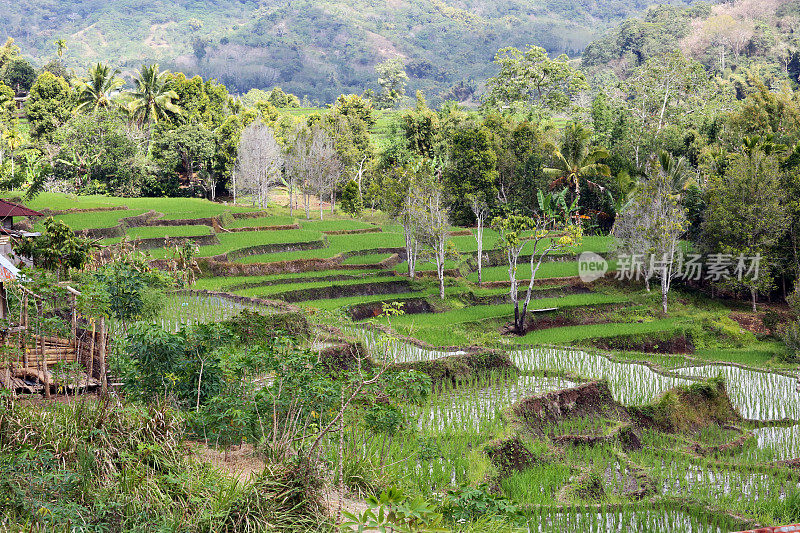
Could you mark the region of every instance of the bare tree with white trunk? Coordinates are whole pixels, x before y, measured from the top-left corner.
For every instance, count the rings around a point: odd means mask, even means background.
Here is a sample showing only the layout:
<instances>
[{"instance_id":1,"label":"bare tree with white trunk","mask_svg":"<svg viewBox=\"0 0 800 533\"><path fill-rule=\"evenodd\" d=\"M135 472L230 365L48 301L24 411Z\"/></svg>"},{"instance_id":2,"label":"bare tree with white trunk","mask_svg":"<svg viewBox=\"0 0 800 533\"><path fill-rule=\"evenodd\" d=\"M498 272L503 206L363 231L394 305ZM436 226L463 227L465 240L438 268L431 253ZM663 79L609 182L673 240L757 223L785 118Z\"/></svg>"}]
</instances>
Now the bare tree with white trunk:
<instances>
[{"instance_id":1,"label":"bare tree with white trunk","mask_svg":"<svg viewBox=\"0 0 800 533\"><path fill-rule=\"evenodd\" d=\"M439 284L439 295L442 300L445 296L444 283L445 261L456 253L450 239L450 226L449 213L445 205L443 192L440 185L435 184L427 188L418 188L413 194L421 196L415 200L416 207L412 213L418 220L416 225L419 231L419 240L425 247L427 253L436 265Z\"/></svg>"},{"instance_id":2,"label":"bare tree with white trunk","mask_svg":"<svg viewBox=\"0 0 800 533\"><path fill-rule=\"evenodd\" d=\"M290 175L290 179L297 183L302 192L306 218L310 218L310 201L312 194L316 194L318 198L320 219L323 219L323 208L322 199L326 196L330 198L332 208L335 201L335 189L344 177L344 170L341 160L336 150L334 139L321 127L315 127L309 131L305 129L298 132L289 155L288 171Z\"/></svg>"},{"instance_id":3,"label":"bare tree with white trunk","mask_svg":"<svg viewBox=\"0 0 800 533\"><path fill-rule=\"evenodd\" d=\"M310 130L304 125L298 125L293 134L292 140L287 150L286 161L286 173L289 190L289 199L290 215L293 214L294 202L297 194L302 194L303 205L306 219L310 219L310 180L313 170L313 162L308 153Z\"/></svg>"},{"instance_id":4,"label":"bare tree with white trunk","mask_svg":"<svg viewBox=\"0 0 800 533\"><path fill-rule=\"evenodd\" d=\"M476 218L476 230L474 234L477 246L477 262L478 282L479 288L482 284L483 241L485 224L490 214L490 210L484 193L479 194L469 195L467 199L474 215Z\"/></svg>"},{"instance_id":5,"label":"bare tree with white trunk","mask_svg":"<svg viewBox=\"0 0 800 533\"><path fill-rule=\"evenodd\" d=\"M267 207L271 190L282 182L282 172L284 161L283 151L271 128L261 123L255 122L243 129L240 139L235 171L237 177L235 186L239 195L250 196L254 204L263 207Z\"/></svg>"},{"instance_id":6,"label":"bare tree with white trunk","mask_svg":"<svg viewBox=\"0 0 800 533\"><path fill-rule=\"evenodd\" d=\"M662 298L662 310L665 315L668 311L668 295L672 280L681 274L678 261L680 239L687 229L687 220L685 210L681 205L675 190L675 184L686 170L687 163L682 159L677 160L670 154L662 152L657 160L652 162L647 178L627 209L617 217L612 233L617 238L616 249L620 255L626 254L631 261L640 262L648 292L650 288L650 277L660 278Z\"/></svg>"},{"instance_id":7,"label":"bare tree with white trunk","mask_svg":"<svg viewBox=\"0 0 800 533\"><path fill-rule=\"evenodd\" d=\"M310 149L310 153L316 165L316 169L313 180L316 186L319 201L320 219L323 218L322 198L326 196L330 199L331 213L334 209L336 189L344 178L344 167L336 148L335 139L322 128L317 128L312 132Z\"/></svg>"}]
</instances>

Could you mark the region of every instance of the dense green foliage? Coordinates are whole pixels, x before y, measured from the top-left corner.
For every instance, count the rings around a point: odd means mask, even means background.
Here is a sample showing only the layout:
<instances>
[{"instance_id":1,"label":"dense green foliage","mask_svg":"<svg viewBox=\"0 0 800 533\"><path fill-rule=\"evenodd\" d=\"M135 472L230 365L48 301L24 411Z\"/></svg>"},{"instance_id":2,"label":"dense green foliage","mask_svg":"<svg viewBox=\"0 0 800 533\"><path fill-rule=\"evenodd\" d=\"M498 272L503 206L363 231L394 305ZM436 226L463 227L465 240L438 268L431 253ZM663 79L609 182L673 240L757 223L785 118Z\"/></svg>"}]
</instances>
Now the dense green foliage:
<instances>
[{"instance_id":1,"label":"dense green foliage","mask_svg":"<svg viewBox=\"0 0 800 533\"><path fill-rule=\"evenodd\" d=\"M168 67L215 78L237 92L281 86L285 91L330 103L342 92L358 92L375 83L374 67L387 59L404 57L412 91L423 89L432 95L447 92L459 99L473 99L474 80L484 79L492 73L487 61L500 47L536 44L555 54L565 52L573 56L610 25L653 4L648 0L615 0L611 2L566 2L549 0L540 4L522 0L490 5L472 0L466 2L414 0L400 3L346 2L341 1L276 3L265 6L251 0L233 3L214 0L167 2L161 0L144 7L126 0L79 2L75 0L48 6L29 0L6 6L0 13L6 23L2 37L13 36L39 64L57 56L59 48L53 44L54 35L63 38L67 46L60 57L67 66L81 71L91 62L113 62L123 70L137 69L142 60L160 62Z\"/></svg>"}]
</instances>

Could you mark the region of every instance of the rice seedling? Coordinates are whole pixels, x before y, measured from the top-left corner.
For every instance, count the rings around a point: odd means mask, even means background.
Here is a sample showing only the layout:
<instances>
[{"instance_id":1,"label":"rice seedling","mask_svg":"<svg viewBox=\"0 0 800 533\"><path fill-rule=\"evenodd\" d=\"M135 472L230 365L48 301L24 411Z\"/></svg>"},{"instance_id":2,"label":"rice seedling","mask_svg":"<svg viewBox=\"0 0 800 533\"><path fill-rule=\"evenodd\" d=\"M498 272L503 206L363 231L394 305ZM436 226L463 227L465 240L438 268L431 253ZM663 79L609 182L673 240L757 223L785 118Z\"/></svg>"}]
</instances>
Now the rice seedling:
<instances>
[{"instance_id":1,"label":"rice seedling","mask_svg":"<svg viewBox=\"0 0 800 533\"><path fill-rule=\"evenodd\" d=\"M620 510L586 510L575 508L568 511L555 511L541 510L533 511L533 516L528 523L529 532L544 533L559 531L580 531L586 533L605 533L609 531L622 531L638 533L661 533L669 531L676 531L696 533L723 533L730 531L729 520L722 517L710 517L677 509L653 509L639 508Z\"/></svg>"},{"instance_id":2,"label":"rice seedling","mask_svg":"<svg viewBox=\"0 0 800 533\"><path fill-rule=\"evenodd\" d=\"M263 313L275 312L273 308L252 304L243 303L216 296L174 294L166 297L160 313L153 321L167 331L176 332L188 326L198 324L224 321L240 313L246 309ZM123 336L122 325L112 321L109 324L109 331L112 337Z\"/></svg>"},{"instance_id":3,"label":"rice seedling","mask_svg":"<svg viewBox=\"0 0 800 533\"><path fill-rule=\"evenodd\" d=\"M309 229L322 232L325 231L341 231L358 230L375 228L375 225L358 220L353 219L311 220L300 219L300 224L303 229Z\"/></svg>"},{"instance_id":4,"label":"rice seedling","mask_svg":"<svg viewBox=\"0 0 800 533\"><path fill-rule=\"evenodd\" d=\"M400 363L422 361L430 361L451 355L458 355L466 353L462 350L450 351L441 351L433 349L428 349L390 337L373 329L351 327L346 330L348 334L355 336L362 342L370 353L374 354L381 353L382 357L391 362Z\"/></svg>"},{"instance_id":5,"label":"rice seedling","mask_svg":"<svg viewBox=\"0 0 800 533\"><path fill-rule=\"evenodd\" d=\"M746 448L744 452L744 458L756 462L768 462L792 459L800 457L800 425L793 425L788 427L774 426L761 427L750 430L756 440L756 446Z\"/></svg>"},{"instance_id":6,"label":"rice seedling","mask_svg":"<svg viewBox=\"0 0 800 533\"><path fill-rule=\"evenodd\" d=\"M392 320L394 325L411 325L421 327L432 326L443 327L448 325L506 317L513 317L513 306L509 304L499 304L497 305L476 305L440 313L417 315L407 315L398 317ZM542 298L531 301L530 309L532 313L539 309L578 307L589 305L594 305L620 303L626 301L625 297L615 294L593 293L585 294L571 294L563 296L550 298Z\"/></svg>"},{"instance_id":7,"label":"rice seedling","mask_svg":"<svg viewBox=\"0 0 800 533\"><path fill-rule=\"evenodd\" d=\"M370 265L379 263L391 257L391 254L377 253L379 254L375 254L355 255L344 260L341 264L350 265Z\"/></svg>"},{"instance_id":8,"label":"rice seedling","mask_svg":"<svg viewBox=\"0 0 800 533\"><path fill-rule=\"evenodd\" d=\"M408 406L406 411L409 418L417 421L418 427L441 431L454 431L460 428L471 428L477 432L486 431L486 424L493 424L502 417L503 410L524 397L574 386L575 383L564 379L529 375L524 375L514 378L508 378L501 376L494 376L488 379L477 380L469 384L463 384L457 389L440 391L430 397L426 404Z\"/></svg>"},{"instance_id":9,"label":"rice seedling","mask_svg":"<svg viewBox=\"0 0 800 533\"><path fill-rule=\"evenodd\" d=\"M573 469L567 464L542 464L505 478L501 482L501 487L505 495L514 501L523 504L546 505L551 504L557 500L557 494L570 479L573 474Z\"/></svg>"},{"instance_id":10,"label":"rice seedling","mask_svg":"<svg viewBox=\"0 0 800 533\"><path fill-rule=\"evenodd\" d=\"M289 291L299 291L307 289L313 289L331 287L345 287L359 285L368 285L368 290L373 290L385 283L400 282L406 282L407 278L397 276L387 277L383 277L362 278L332 281L327 280L319 281L310 281L303 283L297 283L278 285L273 285L248 288L234 291L236 294L244 296L268 296L277 295Z\"/></svg>"},{"instance_id":11,"label":"rice seedling","mask_svg":"<svg viewBox=\"0 0 800 533\"><path fill-rule=\"evenodd\" d=\"M199 257L207 257L234 252L248 248L270 245L293 244L311 242L321 242L322 235L318 232L303 230L281 230L277 231L222 233L216 236L221 243L217 245L203 246L199 248ZM161 248L152 251L153 257L162 257L170 252L169 250Z\"/></svg>"},{"instance_id":12,"label":"rice seedling","mask_svg":"<svg viewBox=\"0 0 800 533\"><path fill-rule=\"evenodd\" d=\"M390 275L391 272L376 270L367 269L355 271L331 270L305 272L285 273L261 276L202 277L196 281L195 286L198 289L215 290L235 290L239 288L282 284L291 285L300 282L312 282L321 278L360 279L368 278L372 276L381 276Z\"/></svg>"},{"instance_id":13,"label":"rice seedling","mask_svg":"<svg viewBox=\"0 0 800 533\"><path fill-rule=\"evenodd\" d=\"M796 391L797 378L771 372L747 370L739 367L727 365L707 365L703 366L680 369L676 371L686 376L703 377L713 377L720 376L725 379L731 400L736 409L746 418L757 420L778 420L786 418L794 420L800 420L800 395Z\"/></svg>"},{"instance_id":14,"label":"rice seedling","mask_svg":"<svg viewBox=\"0 0 800 533\"><path fill-rule=\"evenodd\" d=\"M224 225L227 228L240 228L251 227L274 226L278 226L291 225L296 223L296 218L285 215L270 215L268 216L241 218L235 218Z\"/></svg>"},{"instance_id":15,"label":"rice seedling","mask_svg":"<svg viewBox=\"0 0 800 533\"><path fill-rule=\"evenodd\" d=\"M512 352L512 359L521 370L530 372L552 370L564 373L570 373L588 378L607 380L615 400L627 405L643 404L669 389L690 383L687 379L659 374L647 366L635 363L619 363L601 355L585 351L557 348L544 347L525 350L516 350Z\"/></svg>"},{"instance_id":16,"label":"rice seedling","mask_svg":"<svg viewBox=\"0 0 800 533\"><path fill-rule=\"evenodd\" d=\"M277 252L240 258L236 262L249 263L272 262L299 259L322 258L331 258L341 253L389 248L402 248L405 243L402 232L387 231L385 227L383 232L379 233L354 234L350 235L327 235L327 246L320 249L290 252ZM314 231L305 229L293 231ZM398 271L402 271L402 267L397 266Z\"/></svg>"}]
</instances>

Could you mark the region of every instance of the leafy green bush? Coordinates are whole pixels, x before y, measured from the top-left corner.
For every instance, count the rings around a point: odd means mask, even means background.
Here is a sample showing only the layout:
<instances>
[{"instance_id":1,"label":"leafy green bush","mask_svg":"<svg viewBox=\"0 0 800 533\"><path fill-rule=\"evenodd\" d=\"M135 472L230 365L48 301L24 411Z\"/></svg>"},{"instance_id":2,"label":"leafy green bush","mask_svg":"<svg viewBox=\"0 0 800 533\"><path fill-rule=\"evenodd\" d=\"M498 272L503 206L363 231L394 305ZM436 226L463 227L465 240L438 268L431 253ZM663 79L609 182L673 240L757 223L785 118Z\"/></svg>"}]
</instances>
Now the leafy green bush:
<instances>
[{"instance_id":1,"label":"leafy green bush","mask_svg":"<svg viewBox=\"0 0 800 533\"><path fill-rule=\"evenodd\" d=\"M343 528L355 528L359 531L393 531L399 533L433 533L447 530L442 528L442 516L434 510L433 506L421 498L407 496L400 490L393 487L376 496L371 496L366 500L370 508L359 515L347 512L343 513L347 520L342 524Z\"/></svg>"},{"instance_id":2,"label":"leafy green bush","mask_svg":"<svg viewBox=\"0 0 800 533\"><path fill-rule=\"evenodd\" d=\"M785 317L771 309L768 309L764 314L762 321L764 327L770 331L774 335L776 334L780 325L786 321Z\"/></svg>"},{"instance_id":3,"label":"leafy green bush","mask_svg":"<svg viewBox=\"0 0 800 533\"><path fill-rule=\"evenodd\" d=\"M450 522L472 521L481 517L494 515L505 516L516 516L520 510L510 500L492 493L488 485L482 484L476 487L468 486L449 491L442 503L443 514Z\"/></svg>"},{"instance_id":4,"label":"leafy green bush","mask_svg":"<svg viewBox=\"0 0 800 533\"><path fill-rule=\"evenodd\" d=\"M778 335L787 347L788 353L782 357L787 362L798 362L800 359L800 336L800 322L795 321L780 325L778 328Z\"/></svg>"},{"instance_id":5,"label":"leafy green bush","mask_svg":"<svg viewBox=\"0 0 800 533\"><path fill-rule=\"evenodd\" d=\"M430 377L425 373L414 370L390 372L385 375L385 391L387 396L398 401L402 401L419 403L427 399L431 392L432 388L432 382Z\"/></svg>"}]
</instances>

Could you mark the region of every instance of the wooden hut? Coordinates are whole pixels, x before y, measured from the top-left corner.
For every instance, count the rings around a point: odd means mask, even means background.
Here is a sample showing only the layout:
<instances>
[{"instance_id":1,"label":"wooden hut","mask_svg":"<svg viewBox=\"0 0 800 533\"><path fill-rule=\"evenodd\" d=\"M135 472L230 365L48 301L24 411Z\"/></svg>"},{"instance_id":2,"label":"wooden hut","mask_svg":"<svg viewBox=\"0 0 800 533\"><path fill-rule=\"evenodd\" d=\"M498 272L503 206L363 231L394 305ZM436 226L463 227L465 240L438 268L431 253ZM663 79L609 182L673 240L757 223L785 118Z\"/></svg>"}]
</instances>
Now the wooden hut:
<instances>
[{"instance_id":1,"label":"wooden hut","mask_svg":"<svg viewBox=\"0 0 800 533\"><path fill-rule=\"evenodd\" d=\"M44 215L37 211L28 208L22 205L6 200L0 199L0 226L7 230L14 230L14 217L40 217Z\"/></svg>"}]
</instances>

